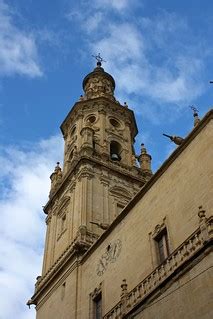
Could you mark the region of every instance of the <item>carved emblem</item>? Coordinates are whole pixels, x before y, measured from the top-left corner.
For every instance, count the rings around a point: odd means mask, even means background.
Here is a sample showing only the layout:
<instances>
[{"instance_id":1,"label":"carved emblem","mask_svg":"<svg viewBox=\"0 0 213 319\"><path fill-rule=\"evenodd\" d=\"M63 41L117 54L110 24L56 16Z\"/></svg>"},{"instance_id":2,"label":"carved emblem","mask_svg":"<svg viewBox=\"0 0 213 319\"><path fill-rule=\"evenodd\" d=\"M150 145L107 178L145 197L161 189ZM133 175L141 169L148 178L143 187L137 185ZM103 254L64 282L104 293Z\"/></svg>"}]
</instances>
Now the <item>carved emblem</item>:
<instances>
[{"instance_id":1,"label":"carved emblem","mask_svg":"<svg viewBox=\"0 0 213 319\"><path fill-rule=\"evenodd\" d=\"M97 265L96 272L98 276L101 276L105 272L107 268L109 263L113 263L116 261L120 254L122 246L121 240L119 239L116 240L116 241L108 245L105 252L104 253L100 258Z\"/></svg>"}]
</instances>

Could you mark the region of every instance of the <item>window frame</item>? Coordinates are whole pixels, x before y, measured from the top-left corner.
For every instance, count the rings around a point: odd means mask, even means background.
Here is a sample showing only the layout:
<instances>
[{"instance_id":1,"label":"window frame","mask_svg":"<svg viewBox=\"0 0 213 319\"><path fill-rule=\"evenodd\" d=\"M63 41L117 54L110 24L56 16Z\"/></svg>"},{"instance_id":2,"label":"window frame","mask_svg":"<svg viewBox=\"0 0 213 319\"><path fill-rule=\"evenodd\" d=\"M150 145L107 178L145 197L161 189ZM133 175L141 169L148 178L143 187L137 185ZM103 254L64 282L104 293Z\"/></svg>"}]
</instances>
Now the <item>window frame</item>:
<instances>
[{"instance_id":1,"label":"window frame","mask_svg":"<svg viewBox=\"0 0 213 319\"><path fill-rule=\"evenodd\" d=\"M154 268L156 267L165 261L171 253L173 247L168 226L169 226L168 222L167 217L164 217L161 221L161 223L156 225L153 231L149 233L150 250L151 254L151 258L152 264ZM159 248L160 240L161 238L162 240L164 255L165 256L160 256Z\"/></svg>"},{"instance_id":2,"label":"window frame","mask_svg":"<svg viewBox=\"0 0 213 319\"><path fill-rule=\"evenodd\" d=\"M156 250L158 262L160 264L164 262L167 257L168 259L169 253L170 255L169 248L169 244L167 228L165 226L157 235L154 239L155 241Z\"/></svg>"},{"instance_id":3,"label":"window frame","mask_svg":"<svg viewBox=\"0 0 213 319\"><path fill-rule=\"evenodd\" d=\"M100 283L100 285L96 288L94 290L91 294L90 292L90 305L89 318L92 319L102 319L103 315L103 298L102 287L102 283ZM97 311L99 308L100 306L100 312L98 316L97 315Z\"/></svg>"},{"instance_id":4,"label":"window frame","mask_svg":"<svg viewBox=\"0 0 213 319\"><path fill-rule=\"evenodd\" d=\"M94 319L102 319L102 292L99 292L95 298L93 298L93 307Z\"/></svg>"}]
</instances>

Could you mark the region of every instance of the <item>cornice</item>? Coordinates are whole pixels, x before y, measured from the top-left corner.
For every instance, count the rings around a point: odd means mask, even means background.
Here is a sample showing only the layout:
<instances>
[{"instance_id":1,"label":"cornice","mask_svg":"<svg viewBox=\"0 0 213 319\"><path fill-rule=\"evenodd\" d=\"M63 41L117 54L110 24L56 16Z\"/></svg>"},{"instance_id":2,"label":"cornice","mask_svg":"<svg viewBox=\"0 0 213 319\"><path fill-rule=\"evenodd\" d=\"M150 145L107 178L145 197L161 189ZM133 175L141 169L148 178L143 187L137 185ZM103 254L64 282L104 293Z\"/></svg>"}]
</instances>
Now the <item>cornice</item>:
<instances>
[{"instance_id":1,"label":"cornice","mask_svg":"<svg viewBox=\"0 0 213 319\"><path fill-rule=\"evenodd\" d=\"M104 97L97 97L99 98L94 98L89 100L81 101L76 102L70 111L67 115L65 119L62 123L60 127L61 130L63 135L65 135L65 128L67 124L71 121L74 123L79 116L80 113L82 118L82 111L84 111L88 109L91 109L91 111L98 110L96 111L108 113L113 112L117 114L119 114L119 116L123 116L125 115L133 120L133 123L134 129L132 132L134 138L137 135L138 131L134 113L132 110L122 105L118 102L115 102L111 100Z\"/></svg>"},{"instance_id":2,"label":"cornice","mask_svg":"<svg viewBox=\"0 0 213 319\"><path fill-rule=\"evenodd\" d=\"M143 175L140 169L136 169L134 166L134 170L131 170L131 168L127 166L125 166L121 167L121 163L119 162L118 164L113 162L107 161L105 161L98 157L92 156L94 157L92 157L84 155L75 160L72 164L69 171L66 174L62 179L62 182L53 194L43 209L45 213L47 213L47 209L55 202L58 197L62 193L65 188L70 182L70 178L74 175L81 175L81 172L78 172L79 168L82 164L87 163L100 166L108 170L131 179L135 182L141 183L141 187L142 186L146 183L146 179ZM93 175L91 171L88 171L89 177ZM84 176L86 177L85 173Z\"/></svg>"}]
</instances>

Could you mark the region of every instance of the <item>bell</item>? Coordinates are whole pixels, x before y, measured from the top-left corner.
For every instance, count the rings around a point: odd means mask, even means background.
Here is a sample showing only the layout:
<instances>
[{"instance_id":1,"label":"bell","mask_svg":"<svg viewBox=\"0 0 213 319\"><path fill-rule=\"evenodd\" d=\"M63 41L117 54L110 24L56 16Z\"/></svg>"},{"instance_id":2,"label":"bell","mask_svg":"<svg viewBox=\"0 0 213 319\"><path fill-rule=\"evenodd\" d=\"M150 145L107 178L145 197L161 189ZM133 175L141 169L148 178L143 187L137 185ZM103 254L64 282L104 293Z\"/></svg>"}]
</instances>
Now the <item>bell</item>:
<instances>
[{"instance_id":1,"label":"bell","mask_svg":"<svg viewBox=\"0 0 213 319\"><path fill-rule=\"evenodd\" d=\"M112 154L111 155L111 160L115 161L119 161L120 159L118 154L114 153Z\"/></svg>"}]
</instances>

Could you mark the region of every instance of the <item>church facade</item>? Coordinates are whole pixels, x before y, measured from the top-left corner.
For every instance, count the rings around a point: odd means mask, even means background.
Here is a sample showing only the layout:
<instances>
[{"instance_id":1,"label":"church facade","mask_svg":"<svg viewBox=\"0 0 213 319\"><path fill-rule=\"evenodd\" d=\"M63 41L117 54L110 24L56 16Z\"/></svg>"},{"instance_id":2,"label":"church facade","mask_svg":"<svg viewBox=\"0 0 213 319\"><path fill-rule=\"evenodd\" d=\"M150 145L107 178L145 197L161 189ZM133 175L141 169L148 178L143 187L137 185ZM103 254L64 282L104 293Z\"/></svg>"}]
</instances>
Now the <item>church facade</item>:
<instances>
[{"instance_id":1,"label":"church facade","mask_svg":"<svg viewBox=\"0 0 213 319\"><path fill-rule=\"evenodd\" d=\"M121 318L150 319L154 318L209 319L213 317L212 299L213 295L213 256L212 251L213 223L213 110L209 111L201 121L195 116L195 126L187 137L181 140L180 144L154 175L151 170L151 157L142 143L140 155L135 155L134 140L137 133L137 127L134 114L126 104L121 105L114 96L115 82L112 76L106 73L98 60L97 67L83 79L84 96L74 105L61 126L65 144L63 170L58 163L51 177L51 187L49 200L44 209L47 227L42 274L37 277L34 295L27 303L36 305L37 319L59 318L68 319L117 319Z\"/></svg>"}]
</instances>

